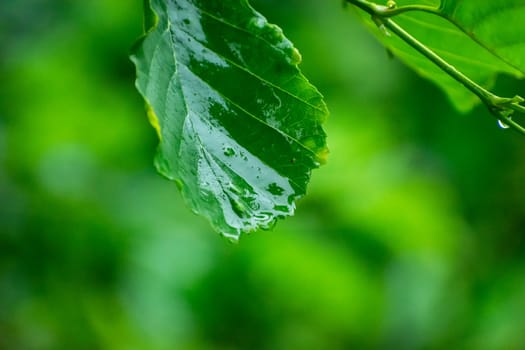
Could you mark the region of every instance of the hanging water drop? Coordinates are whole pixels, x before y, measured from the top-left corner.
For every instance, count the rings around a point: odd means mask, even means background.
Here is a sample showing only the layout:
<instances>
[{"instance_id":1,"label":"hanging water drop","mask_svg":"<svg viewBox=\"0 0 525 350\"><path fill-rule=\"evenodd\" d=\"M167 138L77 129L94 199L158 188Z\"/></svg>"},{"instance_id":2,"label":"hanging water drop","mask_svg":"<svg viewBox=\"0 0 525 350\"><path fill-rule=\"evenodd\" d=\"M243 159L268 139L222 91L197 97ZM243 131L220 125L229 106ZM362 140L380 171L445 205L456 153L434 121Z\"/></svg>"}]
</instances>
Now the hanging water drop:
<instances>
[{"instance_id":1,"label":"hanging water drop","mask_svg":"<svg viewBox=\"0 0 525 350\"><path fill-rule=\"evenodd\" d=\"M508 129L509 127L509 125L505 124L502 120L498 119L498 126L503 129Z\"/></svg>"}]
</instances>

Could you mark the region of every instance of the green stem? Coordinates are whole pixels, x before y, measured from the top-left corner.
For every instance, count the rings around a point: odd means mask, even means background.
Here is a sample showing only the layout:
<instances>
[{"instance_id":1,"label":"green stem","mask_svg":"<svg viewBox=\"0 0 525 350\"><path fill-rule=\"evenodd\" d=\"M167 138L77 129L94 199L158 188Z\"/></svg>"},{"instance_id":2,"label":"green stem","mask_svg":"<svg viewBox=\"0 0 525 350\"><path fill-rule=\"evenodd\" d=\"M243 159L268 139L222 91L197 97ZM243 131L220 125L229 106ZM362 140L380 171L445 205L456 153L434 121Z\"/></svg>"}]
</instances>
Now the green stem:
<instances>
[{"instance_id":1,"label":"green stem","mask_svg":"<svg viewBox=\"0 0 525 350\"><path fill-rule=\"evenodd\" d=\"M519 104L519 102L513 102L509 107L515 111L525 114L525 107Z\"/></svg>"},{"instance_id":2,"label":"green stem","mask_svg":"<svg viewBox=\"0 0 525 350\"><path fill-rule=\"evenodd\" d=\"M487 106L489 110L495 117L514 129L519 132L525 135L525 129L520 125L511 119L510 116L514 111L525 113L525 107L519 104L523 102L523 98L517 96L513 98L506 98L495 95L475 82L407 32L390 18L403 13L414 11L426 12L443 17L437 8L421 5L411 5L399 7L390 7L376 4L366 0L345 0L363 10L372 16L373 21L379 26L383 26L395 34L401 39L428 59L446 73L464 86L473 93Z\"/></svg>"},{"instance_id":3,"label":"green stem","mask_svg":"<svg viewBox=\"0 0 525 350\"><path fill-rule=\"evenodd\" d=\"M465 75L455 67L443 59L426 46L421 43L393 21L390 19L382 19L384 26L403 40L435 64L445 72L459 82L476 95L483 101L495 98L496 96L489 92Z\"/></svg>"},{"instance_id":4,"label":"green stem","mask_svg":"<svg viewBox=\"0 0 525 350\"><path fill-rule=\"evenodd\" d=\"M407 5L399 7L392 7L381 5L365 0L345 0L345 2L350 3L358 7L372 15L376 15L384 18L393 17L400 14L408 12L416 11L421 12L425 12L444 17L444 15L440 12L438 8L432 6L420 5Z\"/></svg>"},{"instance_id":5,"label":"green stem","mask_svg":"<svg viewBox=\"0 0 525 350\"><path fill-rule=\"evenodd\" d=\"M444 17L442 13L436 8L431 6L419 5L408 5L404 6L391 8L387 8L387 9L384 13L384 17L393 17L403 13L415 11L420 12L424 12L428 13L442 17Z\"/></svg>"}]
</instances>

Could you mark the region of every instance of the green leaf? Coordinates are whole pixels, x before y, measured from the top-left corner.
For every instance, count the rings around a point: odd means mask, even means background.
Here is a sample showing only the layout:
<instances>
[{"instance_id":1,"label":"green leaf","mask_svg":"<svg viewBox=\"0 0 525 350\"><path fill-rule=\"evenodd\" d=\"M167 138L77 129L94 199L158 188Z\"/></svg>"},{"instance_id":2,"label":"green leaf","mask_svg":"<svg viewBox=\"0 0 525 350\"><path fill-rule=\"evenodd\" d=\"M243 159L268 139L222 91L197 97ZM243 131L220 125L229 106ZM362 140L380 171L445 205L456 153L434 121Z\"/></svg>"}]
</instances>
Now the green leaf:
<instances>
[{"instance_id":1,"label":"green leaf","mask_svg":"<svg viewBox=\"0 0 525 350\"><path fill-rule=\"evenodd\" d=\"M132 56L137 69L137 88L144 97L148 106L148 114L159 135L160 141L156 162L159 172L179 185L183 196L193 211L208 218L216 230L229 237L237 240L241 233L270 227L276 219L294 214L295 200L305 194L311 171L324 161L327 151L324 132L321 126L328 113L321 95L299 71L300 54L277 26L270 24L244 0L151 0L149 4L155 25L137 45Z\"/></svg>"},{"instance_id":2,"label":"green leaf","mask_svg":"<svg viewBox=\"0 0 525 350\"><path fill-rule=\"evenodd\" d=\"M525 66L525 2L521 0L493 0L489 1L471 0L418 0L401 0L396 2L399 9L404 6L425 5L436 12L411 11L396 15L393 20L418 40L477 83L487 89L492 89L497 74L504 73L520 78L524 76ZM446 92L456 107L462 111L467 111L480 102L478 98L395 35L390 35L378 29L372 21L368 22L382 42L400 59L421 75L437 84Z\"/></svg>"},{"instance_id":3,"label":"green leaf","mask_svg":"<svg viewBox=\"0 0 525 350\"><path fill-rule=\"evenodd\" d=\"M441 12L448 18L454 22L466 33L474 40L478 42L489 51L513 68L514 68L517 75L522 76L525 72L525 1L521 0L493 0L489 1L471 0L442 0Z\"/></svg>"}]
</instances>

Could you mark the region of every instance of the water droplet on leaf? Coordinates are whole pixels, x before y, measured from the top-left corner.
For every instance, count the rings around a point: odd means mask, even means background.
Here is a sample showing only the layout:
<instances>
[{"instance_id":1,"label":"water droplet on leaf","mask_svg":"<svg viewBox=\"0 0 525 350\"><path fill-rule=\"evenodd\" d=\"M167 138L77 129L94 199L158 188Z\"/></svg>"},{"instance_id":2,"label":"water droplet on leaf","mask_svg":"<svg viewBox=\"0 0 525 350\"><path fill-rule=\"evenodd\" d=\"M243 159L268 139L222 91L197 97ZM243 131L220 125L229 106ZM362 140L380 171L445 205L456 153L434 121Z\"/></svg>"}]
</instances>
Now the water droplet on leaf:
<instances>
[{"instance_id":1,"label":"water droplet on leaf","mask_svg":"<svg viewBox=\"0 0 525 350\"><path fill-rule=\"evenodd\" d=\"M229 190L233 193L237 195L241 195L242 194L242 190L234 184L232 183L228 183L227 186L228 190Z\"/></svg>"},{"instance_id":2,"label":"water droplet on leaf","mask_svg":"<svg viewBox=\"0 0 525 350\"><path fill-rule=\"evenodd\" d=\"M252 18L250 21L250 25L253 27L261 29L262 28L267 24L267 22L265 18L261 16L259 16Z\"/></svg>"},{"instance_id":3,"label":"water droplet on leaf","mask_svg":"<svg viewBox=\"0 0 525 350\"><path fill-rule=\"evenodd\" d=\"M287 206L281 205L277 205L272 208L276 211L282 212L285 213L289 212L289 208Z\"/></svg>"},{"instance_id":4,"label":"water droplet on leaf","mask_svg":"<svg viewBox=\"0 0 525 350\"><path fill-rule=\"evenodd\" d=\"M225 149L224 147L224 155L228 157L231 157L235 155L235 151L234 149L230 147L226 147Z\"/></svg>"},{"instance_id":5,"label":"water droplet on leaf","mask_svg":"<svg viewBox=\"0 0 525 350\"><path fill-rule=\"evenodd\" d=\"M279 186L275 183L271 183L267 188L267 189L270 193L274 195L279 196L283 194L285 190L281 187Z\"/></svg>"},{"instance_id":6,"label":"water droplet on leaf","mask_svg":"<svg viewBox=\"0 0 525 350\"><path fill-rule=\"evenodd\" d=\"M235 213L238 216L242 218L246 217L247 215L248 214L246 209L243 204L239 201L232 198L230 198L230 204L232 209Z\"/></svg>"}]
</instances>

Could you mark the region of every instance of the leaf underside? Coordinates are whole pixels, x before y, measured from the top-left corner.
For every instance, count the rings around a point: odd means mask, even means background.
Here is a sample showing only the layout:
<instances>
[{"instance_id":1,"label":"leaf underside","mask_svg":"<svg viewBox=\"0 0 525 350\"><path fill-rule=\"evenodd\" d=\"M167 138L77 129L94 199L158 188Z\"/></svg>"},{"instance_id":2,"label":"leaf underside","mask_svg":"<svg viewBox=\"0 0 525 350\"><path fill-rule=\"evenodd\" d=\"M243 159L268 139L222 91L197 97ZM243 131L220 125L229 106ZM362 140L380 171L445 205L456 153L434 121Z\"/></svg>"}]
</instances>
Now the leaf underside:
<instances>
[{"instance_id":1,"label":"leaf underside","mask_svg":"<svg viewBox=\"0 0 525 350\"><path fill-rule=\"evenodd\" d=\"M523 78L525 74L525 16L525 0L492 0L488 1L472 0L400 0L396 2L398 7L409 5L429 5L438 9L442 16L421 12L408 12L397 16L392 19L417 39L480 85L488 89L493 87L496 76L501 73L508 74L518 78ZM400 39L394 35L388 36L368 20L370 26L379 38L396 56L421 75L437 84L445 91L458 110L467 111L480 102L478 98Z\"/></svg>"},{"instance_id":2,"label":"leaf underside","mask_svg":"<svg viewBox=\"0 0 525 350\"><path fill-rule=\"evenodd\" d=\"M305 194L311 171L322 163L327 153L324 132L321 125L328 113L320 94L299 71L300 55L278 27L269 23L244 0L151 0L149 4L151 13L146 17L153 19L154 25L136 46L131 58L137 69L137 88L146 100L150 121L157 131L160 141L155 163L160 173L178 184L185 200L193 211L208 218L216 230L233 239L238 239L241 233L269 227L279 218L294 214L295 200Z\"/></svg>"}]
</instances>

